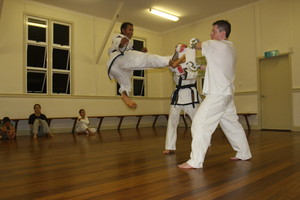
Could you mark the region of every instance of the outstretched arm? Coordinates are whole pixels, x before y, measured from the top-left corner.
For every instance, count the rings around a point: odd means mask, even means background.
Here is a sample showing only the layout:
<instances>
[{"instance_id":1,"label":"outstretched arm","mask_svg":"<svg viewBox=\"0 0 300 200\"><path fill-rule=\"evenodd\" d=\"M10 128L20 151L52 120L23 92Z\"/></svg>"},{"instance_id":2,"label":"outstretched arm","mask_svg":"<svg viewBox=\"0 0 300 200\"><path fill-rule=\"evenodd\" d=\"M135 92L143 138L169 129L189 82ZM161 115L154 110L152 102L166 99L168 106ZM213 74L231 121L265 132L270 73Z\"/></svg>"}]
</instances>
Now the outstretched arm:
<instances>
[{"instance_id":1,"label":"outstretched arm","mask_svg":"<svg viewBox=\"0 0 300 200\"><path fill-rule=\"evenodd\" d=\"M190 41L190 47L196 49L201 50L202 48L202 42L197 38L192 38Z\"/></svg>"},{"instance_id":2,"label":"outstretched arm","mask_svg":"<svg viewBox=\"0 0 300 200\"><path fill-rule=\"evenodd\" d=\"M195 44L195 48L198 50L201 50L202 48L202 42L199 41L199 42Z\"/></svg>"},{"instance_id":3,"label":"outstretched arm","mask_svg":"<svg viewBox=\"0 0 300 200\"><path fill-rule=\"evenodd\" d=\"M207 66L208 65L200 65L200 69L205 70Z\"/></svg>"}]
</instances>

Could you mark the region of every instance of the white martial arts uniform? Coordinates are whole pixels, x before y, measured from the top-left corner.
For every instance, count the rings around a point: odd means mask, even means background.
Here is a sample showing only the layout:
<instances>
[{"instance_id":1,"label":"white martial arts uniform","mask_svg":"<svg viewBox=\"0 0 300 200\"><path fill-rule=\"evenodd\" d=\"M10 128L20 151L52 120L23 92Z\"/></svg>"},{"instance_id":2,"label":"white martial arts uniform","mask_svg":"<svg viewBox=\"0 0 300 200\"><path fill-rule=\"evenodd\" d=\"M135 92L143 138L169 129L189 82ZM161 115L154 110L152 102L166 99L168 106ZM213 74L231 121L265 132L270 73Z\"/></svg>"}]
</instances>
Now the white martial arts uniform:
<instances>
[{"instance_id":1,"label":"white martial arts uniform","mask_svg":"<svg viewBox=\"0 0 300 200\"><path fill-rule=\"evenodd\" d=\"M96 132L96 129L94 128L90 128L88 127L89 123L89 121L88 117L82 118L80 115L77 120L76 129L76 133L80 133L84 132L88 134L89 133L87 129L90 129L91 132Z\"/></svg>"},{"instance_id":2,"label":"white martial arts uniform","mask_svg":"<svg viewBox=\"0 0 300 200\"><path fill-rule=\"evenodd\" d=\"M165 147L166 150L176 150L177 131L177 127L179 123L180 117L180 112L183 111L189 115L192 120L198 108L201 101L201 98L196 88L197 76L197 71L194 72L190 71L186 71L186 75L187 79L182 79L182 76L176 75L174 67L169 69L174 73L174 81L176 85L176 89L173 93L171 97L171 103L167 129Z\"/></svg>"},{"instance_id":3,"label":"white martial arts uniform","mask_svg":"<svg viewBox=\"0 0 300 200\"><path fill-rule=\"evenodd\" d=\"M119 33L114 35L111 48L109 50L110 58L107 64L108 70L108 74L111 79L114 78L120 85L119 93L125 91L129 97L131 90L131 80L134 70L141 70L155 68L162 68L169 65L170 56L167 57L150 54L132 50L133 43L130 39L128 44L124 48L119 48L120 41L125 35Z\"/></svg>"},{"instance_id":4,"label":"white martial arts uniform","mask_svg":"<svg viewBox=\"0 0 300 200\"><path fill-rule=\"evenodd\" d=\"M235 71L236 53L232 42L225 40L217 41L219 40L210 40L202 43L202 54L206 57L207 63L203 91L206 97L201 104L193 119L192 128L191 128L193 140L192 141L190 159L186 162L194 168L202 168L206 152L210 143L211 137L216 128L219 123L234 150L237 151L235 158L236 157L242 160L246 160L252 157L244 130L240 123L238 122L238 118L233 100L234 88L233 81L234 83Z\"/></svg>"}]
</instances>

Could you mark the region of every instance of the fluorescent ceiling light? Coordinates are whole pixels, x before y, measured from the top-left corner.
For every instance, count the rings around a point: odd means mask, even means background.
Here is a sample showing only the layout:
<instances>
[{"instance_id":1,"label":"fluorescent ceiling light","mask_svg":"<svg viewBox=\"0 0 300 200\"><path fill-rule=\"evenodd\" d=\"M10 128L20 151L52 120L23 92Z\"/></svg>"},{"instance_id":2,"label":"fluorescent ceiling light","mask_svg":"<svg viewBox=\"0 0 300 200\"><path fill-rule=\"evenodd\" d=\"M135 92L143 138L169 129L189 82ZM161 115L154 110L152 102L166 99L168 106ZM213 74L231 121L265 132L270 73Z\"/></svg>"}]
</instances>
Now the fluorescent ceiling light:
<instances>
[{"instance_id":1,"label":"fluorescent ceiling light","mask_svg":"<svg viewBox=\"0 0 300 200\"><path fill-rule=\"evenodd\" d=\"M179 19L178 17L164 12L154 9L150 9L150 11L149 9L150 13L157 15L161 17L163 17L170 20L174 21L178 21Z\"/></svg>"},{"instance_id":2,"label":"fluorescent ceiling light","mask_svg":"<svg viewBox=\"0 0 300 200\"><path fill-rule=\"evenodd\" d=\"M33 26L45 28L48 26L44 24L42 24L32 22L27 22L28 25Z\"/></svg>"}]
</instances>

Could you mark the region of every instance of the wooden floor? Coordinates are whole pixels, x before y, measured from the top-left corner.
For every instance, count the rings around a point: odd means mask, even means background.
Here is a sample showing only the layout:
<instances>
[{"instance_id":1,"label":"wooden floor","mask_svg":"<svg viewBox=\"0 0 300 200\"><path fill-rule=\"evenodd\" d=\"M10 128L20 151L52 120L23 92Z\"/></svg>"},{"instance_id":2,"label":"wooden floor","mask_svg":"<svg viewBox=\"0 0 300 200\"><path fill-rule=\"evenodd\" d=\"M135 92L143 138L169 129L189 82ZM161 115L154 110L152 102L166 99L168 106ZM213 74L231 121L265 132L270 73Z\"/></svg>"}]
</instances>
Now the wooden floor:
<instances>
[{"instance_id":1,"label":"wooden floor","mask_svg":"<svg viewBox=\"0 0 300 200\"><path fill-rule=\"evenodd\" d=\"M166 127L154 128L126 129L119 131L104 131L92 137L80 136L75 136L71 134L57 134L54 139L40 138L36 142L26 136L18 137L16 141L0 141L0 199L11 200L40 199L44 200L51 199L77 199L116 200L121 199L128 200L137 199L142 200L151 199L156 200L201 199L243 200L247 199L262 200L287 199L285 200L300 199L300 132L250 131L249 140L253 156L252 161L229 161L229 157L233 156L234 152L219 129L213 134L212 145L207 154L203 169L193 170L184 170L177 168L177 164L185 161L189 158L191 137L189 129L179 128L177 151L174 155L166 156L161 153L164 148L165 135Z\"/></svg>"}]
</instances>

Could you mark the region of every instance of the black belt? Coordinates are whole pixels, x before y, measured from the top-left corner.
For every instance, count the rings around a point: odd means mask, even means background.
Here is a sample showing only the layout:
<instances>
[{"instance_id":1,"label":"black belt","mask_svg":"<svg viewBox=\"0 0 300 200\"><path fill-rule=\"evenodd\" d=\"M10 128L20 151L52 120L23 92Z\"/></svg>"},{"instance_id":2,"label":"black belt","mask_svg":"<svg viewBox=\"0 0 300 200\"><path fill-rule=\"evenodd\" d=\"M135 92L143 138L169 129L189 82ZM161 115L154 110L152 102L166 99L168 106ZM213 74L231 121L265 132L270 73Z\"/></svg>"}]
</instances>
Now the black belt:
<instances>
[{"instance_id":1,"label":"black belt","mask_svg":"<svg viewBox=\"0 0 300 200\"><path fill-rule=\"evenodd\" d=\"M196 83L192 84L185 85L183 86L181 85L182 81L182 80L180 77L179 84L180 85L176 85L176 89L173 94L171 101L171 105L177 105L178 101L178 96L180 88L181 89L190 88L191 92L191 97L193 108L195 108L195 102L194 97L195 99L195 93L193 89L191 88L195 87L196 89Z\"/></svg>"},{"instance_id":2,"label":"black belt","mask_svg":"<svg viewBox=\"0 0 300 200\"><path fill-rule=\"evenodd\" d=\"M123 51L122 53L121 51L120 54L115 57L110 64L109 68L108 69L108 75L110 79L111 79L109 75L111 70L111 68L113 64L117 58L124 55ZM118 50L113 50L112 53L117 51Z\"/></svg>"}]
</instances>

